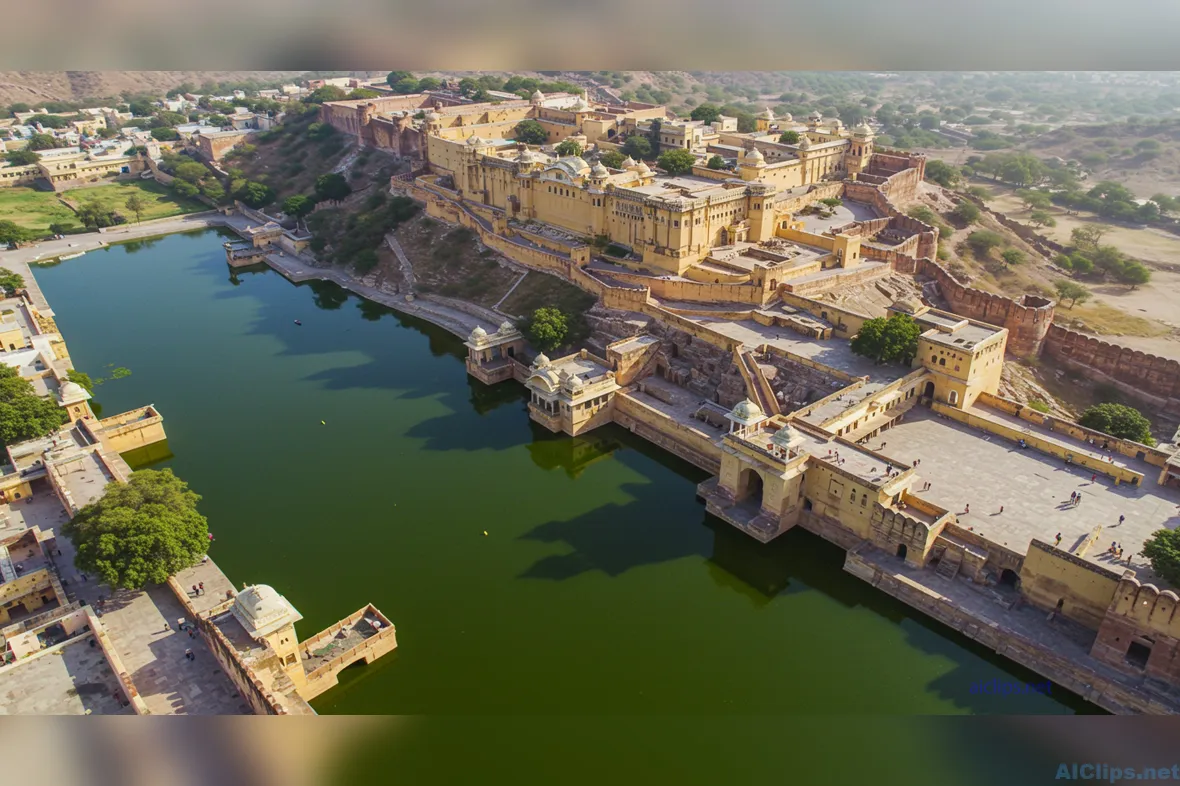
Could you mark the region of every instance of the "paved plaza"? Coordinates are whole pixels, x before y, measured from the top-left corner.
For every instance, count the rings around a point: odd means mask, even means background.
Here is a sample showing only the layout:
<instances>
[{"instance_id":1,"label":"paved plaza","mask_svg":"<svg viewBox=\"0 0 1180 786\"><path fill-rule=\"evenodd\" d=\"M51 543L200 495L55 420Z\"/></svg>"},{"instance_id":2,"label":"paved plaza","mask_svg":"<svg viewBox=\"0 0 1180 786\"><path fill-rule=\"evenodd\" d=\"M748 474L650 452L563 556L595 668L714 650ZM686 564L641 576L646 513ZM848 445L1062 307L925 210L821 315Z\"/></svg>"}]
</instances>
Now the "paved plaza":
<instances>
[{"instance_id":1,"label":"paved plaza","mask_svg":"<svg viewBox=\"0 0 1180 786\"><path fill-rule=\"evenodd\" d=\"M863 443L876 450L884 443L884 454L908 464L920 459L914 492L956 514L960 525L1018 552L1026 553L1033 537L1053 545L1057 532L1062 534L1061 548L1074 554L1097 525L1104 529L1083 558L1118 572L1127 569L1127 557L1142 582L1158 581L1141 552L1142 543L1156 530L1180 527L1180 491L1156 485L1159 469L1131 459L1120 460L1146 476L1140 489L1126 484L1115 486L1107 476L1091 481L1091 471L1065 465L1063 461L1031 449L1021 449L1016 443L952 422L919 407L906 414L900 424ZM1114 540L1124 548L1124 560L1117 564L1105 551ZM1075 507L1069 504L1070 494L1081 491L1083 501ZM928 491L920 490L926 481L933 484ZM1119 515L1127 517L1120 526Z\"/></svg>"},{"instance_id":2,"label":"paved plaza","mask_svg":"<svg viewBox=\"0 0 1180 786\"><path fill-rule=\"evenodd\" d=\"M69 715L96 714L135 714L129 704L123 707L118 680L99 647L93 646L94 636L86 635L72 641L56 650L40 654L0 672L0 714Z\"/></svg>"}]
</instances>

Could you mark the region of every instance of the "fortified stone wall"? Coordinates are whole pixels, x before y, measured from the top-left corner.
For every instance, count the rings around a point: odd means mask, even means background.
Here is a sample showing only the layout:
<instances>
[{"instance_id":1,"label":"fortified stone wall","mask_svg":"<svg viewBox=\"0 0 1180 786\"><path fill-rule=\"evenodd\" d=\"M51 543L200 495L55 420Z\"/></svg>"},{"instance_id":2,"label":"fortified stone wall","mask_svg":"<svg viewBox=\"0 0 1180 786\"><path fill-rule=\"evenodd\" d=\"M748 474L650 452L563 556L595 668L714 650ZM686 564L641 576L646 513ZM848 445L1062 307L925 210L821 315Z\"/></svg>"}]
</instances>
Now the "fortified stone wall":
<instances>
[{"instance_id":1,"label":"fortified stone wall","mask_svg":"<svg viewBox=\"0 0 1180 786\"><path fill-rule=\"evenodd\" d=\"M1173 412L1180 412L1180 365L1177 361L1148 354L1130 348L1112 344L1053 324L1049 329L1043 347L1044 355L1063 365L1090 373L1098 373L1104 381L1117 387L1131 395L1147 394L1156 397Z\"/></svg>"},{"instance_id":2,"label":"fortified stone wall","mask_svg":"<svg viewBox=\"0 0 1180 786\"><path fill-rule=\"evenodd\" d=\"M1143 585L1133 576L1125 575L1119 583L1114 599L1101 626L1091 654L1095 657L1125 671L1142 673L1147 677L1174 684L1180 681L1180 660L1176 657L1180 648L1180 617L1176 613L1180 597L1171 590L1160 591L1154 584ZM1128 663L1128 652L1134 642L1147 651L1139 651L1147 658L1141 666Z\"/></svg>"},{"instance_id":3,"label":"fortified stone wall","mask_svg":"<svg viewBox=\"0 0 1180 786\"><path fill-rule=\"evenodd\" d=\"M976 289L959 281L937 261L927 258L907 258L898 256L896 266L898 270L931 277L938 283L940 291L954 313L986 323L1007 328L1009 332L1007 352L1024 357L1036 357L1051 325L1054 312L1054 303L1044 298L1026 295L1017 300Z\"/></svg>"}]
</instances>

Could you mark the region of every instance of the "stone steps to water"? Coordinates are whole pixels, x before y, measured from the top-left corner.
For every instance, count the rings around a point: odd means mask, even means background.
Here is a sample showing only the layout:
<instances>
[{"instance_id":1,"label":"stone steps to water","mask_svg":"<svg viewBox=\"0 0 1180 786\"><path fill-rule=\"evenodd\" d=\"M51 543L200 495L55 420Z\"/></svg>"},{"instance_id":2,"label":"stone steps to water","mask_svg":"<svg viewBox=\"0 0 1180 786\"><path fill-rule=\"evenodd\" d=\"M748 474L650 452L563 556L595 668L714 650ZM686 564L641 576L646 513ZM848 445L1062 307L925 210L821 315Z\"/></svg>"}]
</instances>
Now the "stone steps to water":
<instances>
[{"instance_id":1,"label":"stone steps to water","mask_svg":"<svg viewBox=\"0 0 1180 786\"><path fill-rule=\"evenodd\" d=\"M962 560L962 552L956 551L948 551L939 562L935 572L940 576L949 580L953 580L958 575Z\"/></svg>"}]
</instances>

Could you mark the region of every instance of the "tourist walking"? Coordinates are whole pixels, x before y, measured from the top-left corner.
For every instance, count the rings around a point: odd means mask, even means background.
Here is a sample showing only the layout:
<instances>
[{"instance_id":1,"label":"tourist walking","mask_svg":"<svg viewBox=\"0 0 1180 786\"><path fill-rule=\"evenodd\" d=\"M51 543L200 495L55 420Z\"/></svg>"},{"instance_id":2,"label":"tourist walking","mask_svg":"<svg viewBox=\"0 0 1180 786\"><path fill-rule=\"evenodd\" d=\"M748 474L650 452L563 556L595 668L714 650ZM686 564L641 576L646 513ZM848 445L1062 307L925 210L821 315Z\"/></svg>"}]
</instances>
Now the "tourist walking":
<instances>
[{"instance_id":1,"label":"tourist walking","mask_svg":"<svg viewBox=\"0 0 1180 786\"><path fill-rule=\"evenodd\" d=\"M1125 520L1125 515L1120 515L1119 520L1119 524L1121 525Z\"/></svg>"},{"instance_id":2,"label":"tourist walking","mask_svg":"<svg viewBox=\"0 0 1180 786\"><path fill-rule=\"evenodd\" d=\"M185 650L185 656L187 660L194 661L195 659L195 655L192 649L189 648Z\"/></svg>"},{"instance_id":3,"label":"tourist walking","mask_svg":"<svg viewBox=\"0 0 1180 786\"><path fill-rule=\"evenodd\" d=\"M201 582L198 585L199 593L203 595L204 591L204 584L205 583Z\"/></svg>"},{"instance_id":4,"label":"tourist walking","mask_svg":"<svg viewBox=\"0 0 1180 786\"><path fill-rule=\"evenodd\" d=\"M1059 546L1062 540L1062 535L1059 531L1055 536L1056 540L1055 545Z\"/></svg>"}]
</instances>

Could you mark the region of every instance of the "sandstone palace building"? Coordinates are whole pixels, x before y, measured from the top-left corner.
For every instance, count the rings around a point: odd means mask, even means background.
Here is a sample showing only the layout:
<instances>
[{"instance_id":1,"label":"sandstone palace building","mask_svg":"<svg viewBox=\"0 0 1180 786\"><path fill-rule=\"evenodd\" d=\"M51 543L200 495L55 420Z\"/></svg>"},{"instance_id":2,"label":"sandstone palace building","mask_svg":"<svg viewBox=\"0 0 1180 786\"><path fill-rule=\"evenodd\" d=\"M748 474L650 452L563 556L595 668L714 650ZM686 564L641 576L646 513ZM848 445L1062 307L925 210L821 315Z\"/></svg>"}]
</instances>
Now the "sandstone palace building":
<instances>
[{"instance_id":1,"label":"sandstone palace building","mask_svg":"<svg viewBox=\"0 0 1180 786\"><path fill-rule=\"evenodd\" d=\"M1170 714L1180 710L1180 599L1137 554L1154 531L1180 524L1180 445L1148 446L1114 438L1031 409L1000 395L1005 357L1046 357L1146 399L1161 410L1180 412L1180 366L1054 325L1054 302L1034 295L1012 299L974 289L937 263L937 230L905 213L924 187L924 156L879 148L868 125L849 129L816 113L800 120L764 109L749 130L724 116L709 124L672 117L662 106L590 103L580 95L554 94L476 104L444 93L325 103L321 118L360 141L407 159L411 171L394 177L390 187L426 204L428 216L467 227L511 265L558 276L599 297L587 318L594 331L587 347L553 359L532 351L510 315L500 315L467 337L467 371L487 385L514 380L528 387L530 416L549 430L577 435L610 423L624 427L710 473L697 490L715 516L764 543L800 527L844 548L847 571L1109 710ZM869 318L905 314L922 330L915 355L907 366L874 363L851 352L850 341ZM685 150L696 160L688 172L668 173L652 162L607 155L639 135L654 151ZM516 140L519 123L538 122L549 138L538 146ZM575 141L581 154L558 156L556 146ZM1108 547L1116 540L1133 559L1116 559Z\"/></svg>"}]
</instances>

